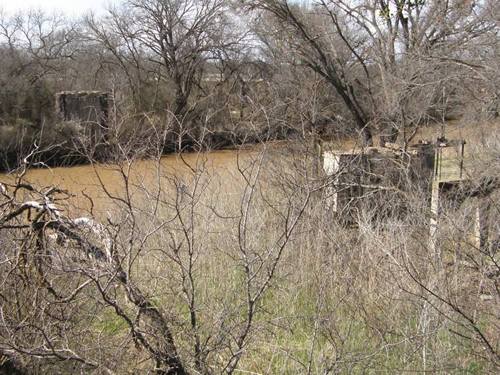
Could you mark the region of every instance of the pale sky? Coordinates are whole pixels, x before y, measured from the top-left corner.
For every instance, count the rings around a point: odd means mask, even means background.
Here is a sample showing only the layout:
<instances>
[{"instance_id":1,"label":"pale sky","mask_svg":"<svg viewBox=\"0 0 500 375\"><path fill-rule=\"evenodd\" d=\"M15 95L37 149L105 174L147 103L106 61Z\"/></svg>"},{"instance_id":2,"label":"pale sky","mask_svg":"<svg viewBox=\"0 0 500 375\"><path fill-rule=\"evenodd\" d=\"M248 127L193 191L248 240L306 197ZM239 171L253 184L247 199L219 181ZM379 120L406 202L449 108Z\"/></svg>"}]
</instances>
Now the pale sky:
<instances>
[{"instance_id":1,"label":"pale sky","mask_svg":"<svg viewBox=\"0 0 500 375\"><path fill-rule=\"evenodd\" d=\"M93 10L96 14L102 12L107 4L112 3L117 3L121 0L0 0L0 8L9 13L32 8L45 10L49 13L53 11L61 11L65 13L69 16L81 16L89 10Z\"/></svg>"}]
</instances>

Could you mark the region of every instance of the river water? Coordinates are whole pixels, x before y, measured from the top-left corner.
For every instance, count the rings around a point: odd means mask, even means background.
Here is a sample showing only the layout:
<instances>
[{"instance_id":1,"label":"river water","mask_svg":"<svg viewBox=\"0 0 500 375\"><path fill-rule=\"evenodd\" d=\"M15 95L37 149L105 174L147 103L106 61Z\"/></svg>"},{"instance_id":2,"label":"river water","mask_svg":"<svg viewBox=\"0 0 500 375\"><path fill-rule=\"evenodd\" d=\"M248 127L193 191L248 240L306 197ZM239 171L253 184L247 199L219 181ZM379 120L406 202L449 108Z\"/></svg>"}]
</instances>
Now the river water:
<instances>
[{"instance_id":1,"label":"river water","mask_svg":"<svg viewBox=\"0 0 500 375\"><path fill-rule=\"evenodd\" d=\"M74 214L87 214L90 209L94 210L93 214L98 214L103 211L110 210L110 195L124 197L126 193L125 186L130 183L132 194L136 191L153 192L162 185L169 185L168 189L175 187L189 186L193 181L195 173L202 171L206 180L210 178L210 185L215 189L229 195L242 181L238 166L242 167L261 151L263 147L252 147L239 150L225 150L200 153L189 153L163 156L160 160L136 160L117 165L98 164L67 167L30 169L24 178L28 182L40 187L56 186L67 191L71 194L70 198L60 203L65 209ZM0 182L12 182L14 175L0 174Z\"/></svg>"}]
</instances>

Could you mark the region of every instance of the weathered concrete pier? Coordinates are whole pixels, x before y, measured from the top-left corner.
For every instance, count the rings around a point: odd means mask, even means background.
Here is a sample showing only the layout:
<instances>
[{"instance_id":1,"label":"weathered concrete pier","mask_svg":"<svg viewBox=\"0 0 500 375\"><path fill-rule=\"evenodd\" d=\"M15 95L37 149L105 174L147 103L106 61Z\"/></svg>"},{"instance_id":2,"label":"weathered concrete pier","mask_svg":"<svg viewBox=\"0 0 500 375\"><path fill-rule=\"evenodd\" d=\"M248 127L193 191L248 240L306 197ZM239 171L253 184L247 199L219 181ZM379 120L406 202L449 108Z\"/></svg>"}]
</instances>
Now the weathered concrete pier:
<instances>
[{"instance_id":1,"label":"weathered concrete pier","mask_svg":"<svg viewBox=\"0 0 500 375\"><path fill-rule=\"evenodd\" d=\"M90 143L94 145L105 139L112 122L114 101L112 93L99 91L64 91L56 94L55 98L56 106L55 110L58 117L61 121L78 123L82 128L82 135L90 140Z\"/></svg>"},{"instance_id":2,"label":"weathered concrete pier","mask_svg":"<svg viewBox=\"0 0 500 375\"><path fill-rule=\"evenodd\" d=\"M437 261L440 257L438 238L438 231L444 206L459 206L467 199L475 205L474 214L472 218L474 225L472 246L484 252L492 241L490 230L491 222L488 194L498 186L498 181L491 179L487 181L476 181L467 174L464 165L466 140L450 140L440 137L434 142L423 142L410 146L405 150L393 144L388 144L389 147L374 147L346 152L331 150L323 151L323 168L326 174L332 178L332 182L326 189L327 207L337 214L340 222L356 225L362 208L372 208L378 217L394 215L404 210L405 193L415 188L423 193L430 205L429 230L429 248L435 255Z\"/></svg>"}]
</instances>

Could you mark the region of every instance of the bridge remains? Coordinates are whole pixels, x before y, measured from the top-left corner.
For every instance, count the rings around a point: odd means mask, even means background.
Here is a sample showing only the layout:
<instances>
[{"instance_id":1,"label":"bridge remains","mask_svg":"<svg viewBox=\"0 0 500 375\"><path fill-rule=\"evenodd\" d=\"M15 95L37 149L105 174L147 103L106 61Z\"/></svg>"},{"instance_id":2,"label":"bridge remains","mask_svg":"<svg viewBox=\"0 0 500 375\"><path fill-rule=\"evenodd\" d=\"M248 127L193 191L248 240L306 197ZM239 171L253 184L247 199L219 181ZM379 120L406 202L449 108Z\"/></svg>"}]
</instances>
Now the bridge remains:
<instances>
[{"instance_id":1,"label":"bridge remains","mask_svg":"<svg viewBox=\"0 0 500 375\"><path fill-rule=\"evenodd\" d=\"M344 151L323 151L323 168L327 175L333 177L333 183L328 187L326 196L328 205L341 221L347 224L354 224L358 221L362 208L372 208L377 215L391 215L403 212L405 203L401 198L404 193L417 186L422 190L428 190L432 180L435 156L432 145L425 143L420 143L405 151L397 147L371 147L362 150Z\"/></svg>"},{"instance_id":2,"label":"bridge remains","mask_svg":"<svg viewBox=\"0 0 500 375\"><path fill-rule=\"evenodd\" d=\"M89 140L91 145L95 145L106 139L112 120L113 96L111 92L93 91L66 91L57 93L55 97L56 107L56 114L60 121L77 123L81 128L82 136Z\"/></svg>"},{"instance_id":3,"label":"bridge remains","mask_svg":"<svg viewBox=\"0 0 500 375\"><path fill-rule=\"evenodd\" d=\"M346 225L357 225L363 214L367 212L375 218L404 215L409 205L407 192L419 191L430 206L429 231L429 247L438 254L437 235L443 207L453 205L458 207L467 199L474 202L475 207L473 216L474 228L473 238L474 246L481 250L485 250L488 244L492 243L490 229L491 224L488 194L500 184L494 178L483 181L475 181L465 173L465 140L450 140L440 137L434 142L422 141L409 147L405 150L394 144L389 144L385 147L371 147L363 150L343 151L327 150L323 151L323 168L326 174L332 178L332 183L326 188L326 199L328 208L334 212L340 222Z\"/></svg>"}]
</instances>

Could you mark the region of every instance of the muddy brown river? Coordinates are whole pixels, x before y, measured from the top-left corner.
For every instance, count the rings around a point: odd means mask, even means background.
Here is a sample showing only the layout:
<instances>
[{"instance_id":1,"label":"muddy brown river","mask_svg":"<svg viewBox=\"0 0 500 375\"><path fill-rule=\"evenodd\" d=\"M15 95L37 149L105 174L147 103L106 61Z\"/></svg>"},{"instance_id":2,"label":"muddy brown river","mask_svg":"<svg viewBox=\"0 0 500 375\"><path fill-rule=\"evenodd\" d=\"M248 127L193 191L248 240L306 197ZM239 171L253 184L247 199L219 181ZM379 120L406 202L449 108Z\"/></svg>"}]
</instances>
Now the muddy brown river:
<instances>
[{"instance_id":1,"label":"muddy brown river","mask_svg":"<svg viewBox=\"0 0 500 375\"><path fill-rule=\"evenodd\" d=\"M203 153L188 153L163 156L160 160L137 160L119 165L109 165L101 164L67 167L32 169L25 175L25 180L40 187L56 186L67 191L72 195L64 204L65 209L74 214L86 214L92 207L95 214L99 215L103 211L111 209L109 195L118 196L125 196L126 177L127 175L131 193L138 191L154 191L158 186L169 185L170 190L174 185L189 186L193 181L194 172L202 170L205 177L210 179L210 184L214 189L230 195L242 180L241 176L238 171L238 165L243 166L259 153L262 147L252 147L239 150L226 150ZM0 174L0 182L8 183L12 181L14 175Z\"/></svg>"}]
</instances>

